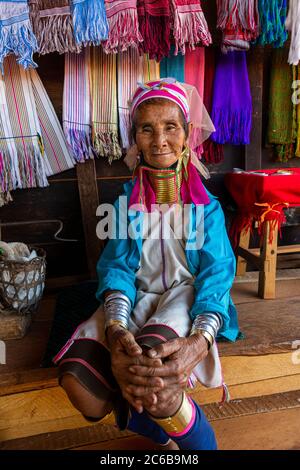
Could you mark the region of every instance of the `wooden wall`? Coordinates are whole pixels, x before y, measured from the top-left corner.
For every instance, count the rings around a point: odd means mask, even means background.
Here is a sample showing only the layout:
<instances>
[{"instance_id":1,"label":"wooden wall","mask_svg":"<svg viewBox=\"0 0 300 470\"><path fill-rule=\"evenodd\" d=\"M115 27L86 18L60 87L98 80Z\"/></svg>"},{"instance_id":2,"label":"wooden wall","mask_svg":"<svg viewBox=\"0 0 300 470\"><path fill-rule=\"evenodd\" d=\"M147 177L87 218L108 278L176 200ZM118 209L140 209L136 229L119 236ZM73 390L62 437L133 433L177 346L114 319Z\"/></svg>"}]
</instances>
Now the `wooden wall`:
<instances>
[{"instance_id":1,"label":"wooden wall","mask_svg":"<svg viewBox=\"0 0 300 470\"><path fill-rule=\"evenodd\" d=\"M47 250L48 270L48 279L64 276L87 276L93 274L93 268L97 254L101 249L101 244L95 238L95 201L98 197L100 202L113 202L122 190L122 186L131 176L125 164L121 161L114 162L110 167L104 159L98 159L95 164L91 161L49 179L50 184L49 188L17 191L13 193L13 202L0 209L0 221L4 223L34 221L29 225L7 226L2 228L2 239L9 241L21 241L42 246ZM271 149L264 146L268 104L268 86L271 49L256 47L247 54L253 101L253 126L250 146L225 146L225 158L223 162L209 167L212 177L206 184L209 190L219 196L225 210L229 215L234 206L223 184L223 175L235 167L247 169L265 168L279 165L273 161ZM64 57L57 54L36 58L39 66L38 71L60 119L62 114L62 98L64 67ZM299 228L300 220L300 212L294 209L289 216L289 225L284 230L283 243L300 243L300 232ZM213 35L214 43L219 42L219 34L211 27L217 23L214 2L204 2L203 6ZM78 241L55 241L54 234L58 227L58 223L39 223L40 220L62 220L65 230L58 236ZM292 159L289 163L280 166L300 166L300 159ZM89 244L90 257L86 253L86 244ZM94 172L96 176L96 184L93 185ZM94 205L90 203L94 198Z\"/></svg>"}]
</instances>

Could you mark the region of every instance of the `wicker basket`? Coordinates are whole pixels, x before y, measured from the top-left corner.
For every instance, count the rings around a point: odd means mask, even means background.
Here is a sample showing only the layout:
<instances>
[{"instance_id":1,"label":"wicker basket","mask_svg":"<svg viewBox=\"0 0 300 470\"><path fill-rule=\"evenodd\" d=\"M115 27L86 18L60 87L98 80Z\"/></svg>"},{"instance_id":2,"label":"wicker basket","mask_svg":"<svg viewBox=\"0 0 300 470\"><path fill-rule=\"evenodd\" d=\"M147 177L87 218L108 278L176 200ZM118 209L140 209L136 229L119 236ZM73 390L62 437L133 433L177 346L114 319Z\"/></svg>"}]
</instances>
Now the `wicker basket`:
<instances>
[{"instance_id":1,"label":"wicker basket","mask_svg":"<svg viewBox=\"0 0 300 470\"><path fill-rule=\"evenodd\" d=\"M23 262L4 260L0 260L0 302L6 307L23 314L35 311L42 296L45 284L46 264L46 254L44 250L30 246L30 250L35 250L38 256L27 262Z\"/></svg>"}]
</instances>

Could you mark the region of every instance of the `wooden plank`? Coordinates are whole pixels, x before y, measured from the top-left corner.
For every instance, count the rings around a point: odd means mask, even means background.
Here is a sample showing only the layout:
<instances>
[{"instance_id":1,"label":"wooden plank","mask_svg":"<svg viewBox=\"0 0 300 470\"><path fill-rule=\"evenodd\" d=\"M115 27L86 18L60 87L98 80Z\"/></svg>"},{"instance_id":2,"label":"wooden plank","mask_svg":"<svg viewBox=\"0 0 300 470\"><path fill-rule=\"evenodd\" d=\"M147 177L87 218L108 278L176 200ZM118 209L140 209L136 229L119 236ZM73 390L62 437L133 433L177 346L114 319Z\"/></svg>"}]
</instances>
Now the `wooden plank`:
<instances>
[{"instance_id":1,"label":"wooden plank","mask_svg":"<svg viewBox=\"0 0 300 470\"><path fill-rule=\"evenodd\" d=\"M233 284L231 291L230 292L239 312L239 305L245 303L247 304L252 303L253 308L256 308L256 303L263 303L263 305L267 305L269 302L273 302L272 300L268 301L261 299L257 296L257 289L258 271L257 274L257 280L243 283L239 280ZM289 299L293 297L296 293L300 291L300 280L298 274L295 274L295 277L290 279L281 279L276 281L276 300ZM246 273L246 277L248 273Z\"/></svg>"},{"instance_id":2,"label":"wooden plank","mask_svg":"<svg viewBox=\"0 0 300 470\"><path fill-rule=\"evenodd\" d=\"M8 310L2 310L0 313L0 340L6 341L9 340L14 340L23 338L27 333L32 321L32 314L29 313L25 315L18 314L17 312L12 312Z\"/></svg>"},{"instance_id":3,"label":"wooden plank","mask_svg":"<svg viewBox=\"0 0 300 470\"><path fill-rule=\"evenodd\" d=\"M260 46L258 46L250 50L247 54L248 69L250 84L252 99L252 105L253 109L252 116L252 126L250 140L250 144L245 146L245 170L251 170L260 169L262 165L262 131L263 121L262 117L263 111L263 75L264 49Z\"/></svg>"},{"instance_id":4,"label":"wooden plank","mask_svg":"<svg viewBox=\"0 0 300 470\"><path fill-rule=\"evenodd\" d=\"M278 246L277 249L277 254L299 253L300 253L300 244L295 244L297 245L292 245ZM258 248L253 248L248 250L253 254L257 256L259 256L260 252L260 249Z\"/></svg>"},{"instance_id":5,"label":"wooden plank","mask_svg":"<svg viewBox=\"0 0 300 470\"><path fill-rule=\"evenodd\" d=\"M96 265L103 246L103 242L97 238L96 231L97 220L96 215L96 211L99 204L99 199L96 179L95 160L88 160L83 164L77 164L77 170L78 184L80 199L83 225L84 229L85 239L86 253L90 277L93 279L96 278Z\"/></svg>"},{"instance_id":6,"label":"wooden plank","mask_svg":"<svg viewBox=\"0 0 300 470\"><path fill-rule=\"evenodd\" d=\"M261 255L261 259L263 263L262 267L260 268L259 281L258 293L261 298L266 299L274 299L275 297L276 265L277 267L277 251L278 229L277 225L274 227L272 240L270 241L271 221L266 221L264 225L264 233L262 245Z\"/></svg>"},{"instance_id":7,"label":"wooden plank","mask_svg":"<svg viewBox=\"0 0 300 470\"><path fill-rule=\"evenodd\" d=\"M250 236L250 231L249 229L245 229L241 232L240 236L239 245L239 249L243 248L247 250L249 248ZM237 264L236 275L238 276L242 276L246 273L247 263L246 259L240 256L238 256L237 260Z\"/></svg>"},{"instance_id":8,"label":"wooden plank","mask_svg":"<svg viewBox=\"0 0 300 470\"><path fill-rule=\"evenodd\" d=\"M260 255L257 255L246 249L241 246L239 246L237 250L239 257L243 258L243 259L252 263L258 268L260 269L263 266Z\"/></svg>"},{"instance_id":9,"label":"wooden plank","mask_svg":"<svg viewBox=\"0 0 300 470\"><path fill-rule=\"evenodd\" d=\"M240 329L244 333L245 338L234 343L226 342L221 342L217 345L221 356L236 356L268 354L284 352L292 352L293 342L300 339L300 318L299 314L300 306L300 296L294 297L277 300L261 301L254 304L252 302L239 304L238 306L239 322ZM300 286L300 281L297 282Z\"/></svg>"},{"instance_id":10,"label":"wooden plank","mask_svg":"<svg viewBox=\"0 0 300 470\"><path fill-rule=\"evenodd\" d=\"M8 395L18 393L58 386L58 368L54 368L32 370L15 372L8 373L0 375L0 396Z\"/></svg>"}]
</instances>

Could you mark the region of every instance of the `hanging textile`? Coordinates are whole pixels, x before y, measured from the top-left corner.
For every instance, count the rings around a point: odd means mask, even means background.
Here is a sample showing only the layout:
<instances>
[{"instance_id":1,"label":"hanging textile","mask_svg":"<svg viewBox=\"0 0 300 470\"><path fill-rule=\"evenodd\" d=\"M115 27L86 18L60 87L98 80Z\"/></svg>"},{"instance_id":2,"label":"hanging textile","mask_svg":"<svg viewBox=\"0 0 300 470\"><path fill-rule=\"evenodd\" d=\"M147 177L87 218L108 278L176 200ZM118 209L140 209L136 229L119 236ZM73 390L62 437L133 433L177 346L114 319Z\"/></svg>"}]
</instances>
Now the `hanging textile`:
<instances>
[{"instance_id":1,"label":"hanging textile","mask_svg":"<svg viewBox=\"0 0 300 470\"><path fill-rule=\"evenodd\" d=\"M74 167L74 160L69 150L62 128L50 99L38 74L35 69L30 69L30 74L35 102L45 151L44 155L46 171L46 175L49 176L62 172Z\"/></svg>"},{"instance_id":2,"label":"hanging textile","mask_svg":"<svg viewBox=\"0 0 300 470\"><path fill-rule=\"evenodd\" d=\"M154 60L150 59L148 54L144 54L143 57L143 78L144 76L143 82L146 82L151 80L155 80L160 78L160 63Z\"/></svg>"},{"instance_id":3,"label":"hanging textile","mask_svg":"<svg viewBox=\"0 0 300 470\"><path fill-rule=\"evenodd\" d=\"M143 82L143 56L140 56L138 52L135 48L130 48L128 51L118 54L117 61L118 91L118 102L119 130L123 149L128 149L132 143L130 139L128 130L131 128L131 123L129 109L129 102L137 86L137 82Z\"/></svg>"},{"instance_id":4,"label":"hanging textile","mask_svg":"<svg viewBox=\"0 0 300 470\"><path fill-rule=\"evenodd\" d=\"M30 14L31 21L33 26L33 30L38 42L39 54L47 54L53 52L57 52L61 54L68 52L80 52L80 46L75 42L72 19L70 9L70 0L29 0Z\"/></svg>"},{"instance_id":5,"label":"hanging textile","mask_svg":"<svg viewBox=\"0 0 300 470\"><path fill-rule=\"evenodd\" d=\"M104 0L70 0L70 6L73 22L75 39L76 43L85 45L88 43L95 45L99 45L104 40L108 39L108 25L105 7Z\"/></svg>"},{"instance_id":6,"label":"hanging textile","mask_svg":"<svg viewBox=\"0 0 300 470\"><path fill-rule=\"evenodd\" d=\"M186 47L187 43L190 49L194 49L196 45L202 44L203 45L208 46L212 41L206 20L202 9L200 0L171 0L173 11L173 17L174 23L173 30L173 34L175 42L175 54L176 56L179 49L185 55Z\"/></svg>"},{"instance_id":7,"label":"hanging textile","mask_svg":"<svg viewBox=\"0 0 300 470\"><path fill-rule=\"evenodd\" d=\"M38 47L36 39L33 33L29 17L29 9L26 1L19 0L15 1L11 0L0 0L0 67L3 72L3 62L5 57L10 54L15 54L18 59L18 63L22 65L25 69L29 67L35 67L37 66L33 60L33 53L37 51Z\"/></svg>"},{"instance_id":8,"label":"hanging textile","mask_svg":"<svg viewBox=\"0 0 300 470\"><path fill-rule=\"evenodd\" d=\"M288 36L285 27L285 22L287 14L287 0L258 0L258 4L260 27L260 34L256 42L258 44L262 45L266 45L270 44L274 47L282 47L287 39Z\"/></svg>"},{"instance_id":9,"label":"hanging textile","mask_svg":"<svg viewBox=\"0 0 300 470\"><path fill-rule=\"evenodd\" d=\"M90 85L89 77L90 69L90 48L86 46L80 54L69 53L65 55L65 70L64 79L63 102L63 128L68 143L72 151L73 156L77 162L84 162L86 159L93 158L92 142L91 137L91 118Z\"/></svg>"},{"instance_id":10,"label":"hanging textile","mask_svg":"<svg viewBox=\"0 0 300 470\"><path fill-rule=\"evenodd\" d=\"M211 115L212 109L213 96L213 92L215 73L215 48L204 48L205 52L205 65L204 84L204 88L203 101L206 108L209 114ZM212 141L210 137L203 143L203 157L207 163L215 164L220 162L224 160L224 149L223 145Z\"/></svg>"},{"instance_id":11,"label":"hanging textile","mask_svg":"<svg viewBox=\"0 0 300 470\"><path fill-rule=\"evenodd\" d=\"M250 144L250 134L252 122L252 103L246 58L246 53L241 51L233 51L226 54L220 54L217 64L214 85L212 112L212 119L215 126L216 130L211 136L212 140L220 144L229 143L236 145Z\"/></svg>"},{"instance_id":12,"label":"hanging textile","mask_svg":"<svg viewBox=\"0 0 300 470\"><path fill-rule=\"evenodd\" d=\"M257 38L259 34L259 25L258 0L217 0L217 28L221 29L223 33L222 47L222 51L226 52L234 50L247 50L251 47L249 43Z\"/></svg>"},{"instance_id":13,"label":"hanging textile","mask_svg":"<svg viewBox=\"0 0 300 470\"><path fill-rule=\"evenodd\" d=\"M4 62L4 75L0 75L0 177L1 185L0 192L5 194L14 189L41 187L47 186L46 169L43 154L43 146L41 136L41 132L34 99L30 74L17 64L14 56L8 56Z\"/></svg>"},{"instance_id":14,"label":"hanging textile","mask_svg":"<svg viewBox=\"0 0 300 470\"><path fill-rule=\"evenodd\" d=\"M270 84L269 116L268 129L268 142L275 145L276 159L280 161L285 162L294 156L294 144L296 137L296 107L292 101L292 97L293 67L287 63L287 49L282 48L273 50Z\"/></svg>"},{"instance_id":15,"label":"hanging textile","mask_svg":"<svg viewBox=\"0 0 300 470\"><path fill-rule=\"evenodd\" d=\"M169 0L137 0L138 15L140 30L143 41L141 44L141 48L145 53L149 53L149 58L159 61L164 57L168 56L170 49L170 28L171 16Z\"/></svg>"},{"instance_id":16,"label":"hanging textile","mask_svg":"<svg viewBox=\"0 0 300 470\"><path fill-rule=\"evenodd\" d=\"M106 53L115 53L125 51L130 47L138 47L140 42L143 40L139 30L137 10L137 0L105 0L105 6L109 29L108 41L104 41L102 45Z\"/></svg>"},{"instance_id":17,"label":"hanging textile","mask_svg":"<svg viewBox=\"0 0 300 470\"><path fill-rule=\"evenodd\" d=\"M120 158L122 154L118 139L118 117L117 94L116 65L116 55L112 54L105 54L101 47L93 47L91 50L91 87L92 109L92 126L93 146L97 154L100 156L108 158L109 163L116 159Z\"/></svg>"},{"instance_id":18,"label":"hanging textile","mask_svg":"<svg viewBox=\"0 0 300 470\"><path fill-rule=\"evenodd\" d=\"M300 58L300 2L297 0L289 0L289 8L288 13L285 24L287 30L291 32L290 49L288 59L288 63L292 65L298 65Z\"/></svg>"},{"instance_id":19,"label":"hanging textile","mask_svg":"<svg viewBox=\"0 0 300 470\"><path fill-rule=\"evenodd\" d=\"M164 78L171 77L182 83L185 82L185 58L180 52L178 55L174 55L175 47L172 45L169 56L162 59L160 63L160 78Z\"/></svg>"}]
</instances>

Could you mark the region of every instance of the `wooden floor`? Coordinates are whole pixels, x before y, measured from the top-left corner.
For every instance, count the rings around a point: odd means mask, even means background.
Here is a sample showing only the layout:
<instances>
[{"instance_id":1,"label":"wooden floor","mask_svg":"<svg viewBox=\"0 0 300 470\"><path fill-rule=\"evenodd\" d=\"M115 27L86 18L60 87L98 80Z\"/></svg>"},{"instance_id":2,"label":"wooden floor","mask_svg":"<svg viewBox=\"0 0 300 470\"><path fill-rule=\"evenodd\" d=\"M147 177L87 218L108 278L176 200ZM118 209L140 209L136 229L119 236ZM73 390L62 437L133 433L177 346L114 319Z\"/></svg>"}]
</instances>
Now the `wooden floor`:
<instances>
[{"instance_id":1,"label":"wooden floor","mask_svg":"<svg viewBox=\"0 0 300 470\"><path fill-rule=\"evenodd\" d=\"M262 300L257 297L257 283L254 276L249 275L246 283L238 278L231 292L238 310L241 329L246 338L235 343L221 343L219 347L224 376L233 400L228 409L217 404L221 398L221 390L208 390L199 385L191 394L202 405L215 430L220 449L300 449L300 355L296 349L300 344L300 276L298 270L283 270L277 283L277 300ZM153 444L145 439L127 432L120 433L112 424L112 417L107 417L101 423L89 425L71 405L57 382L56 368L44 369L39 368L50 330L55 303L55 294L45 297L29 333L21 340L6 341L7 364L0 367L0 449L152 449Z\"/></svg>"}]
</instances>

